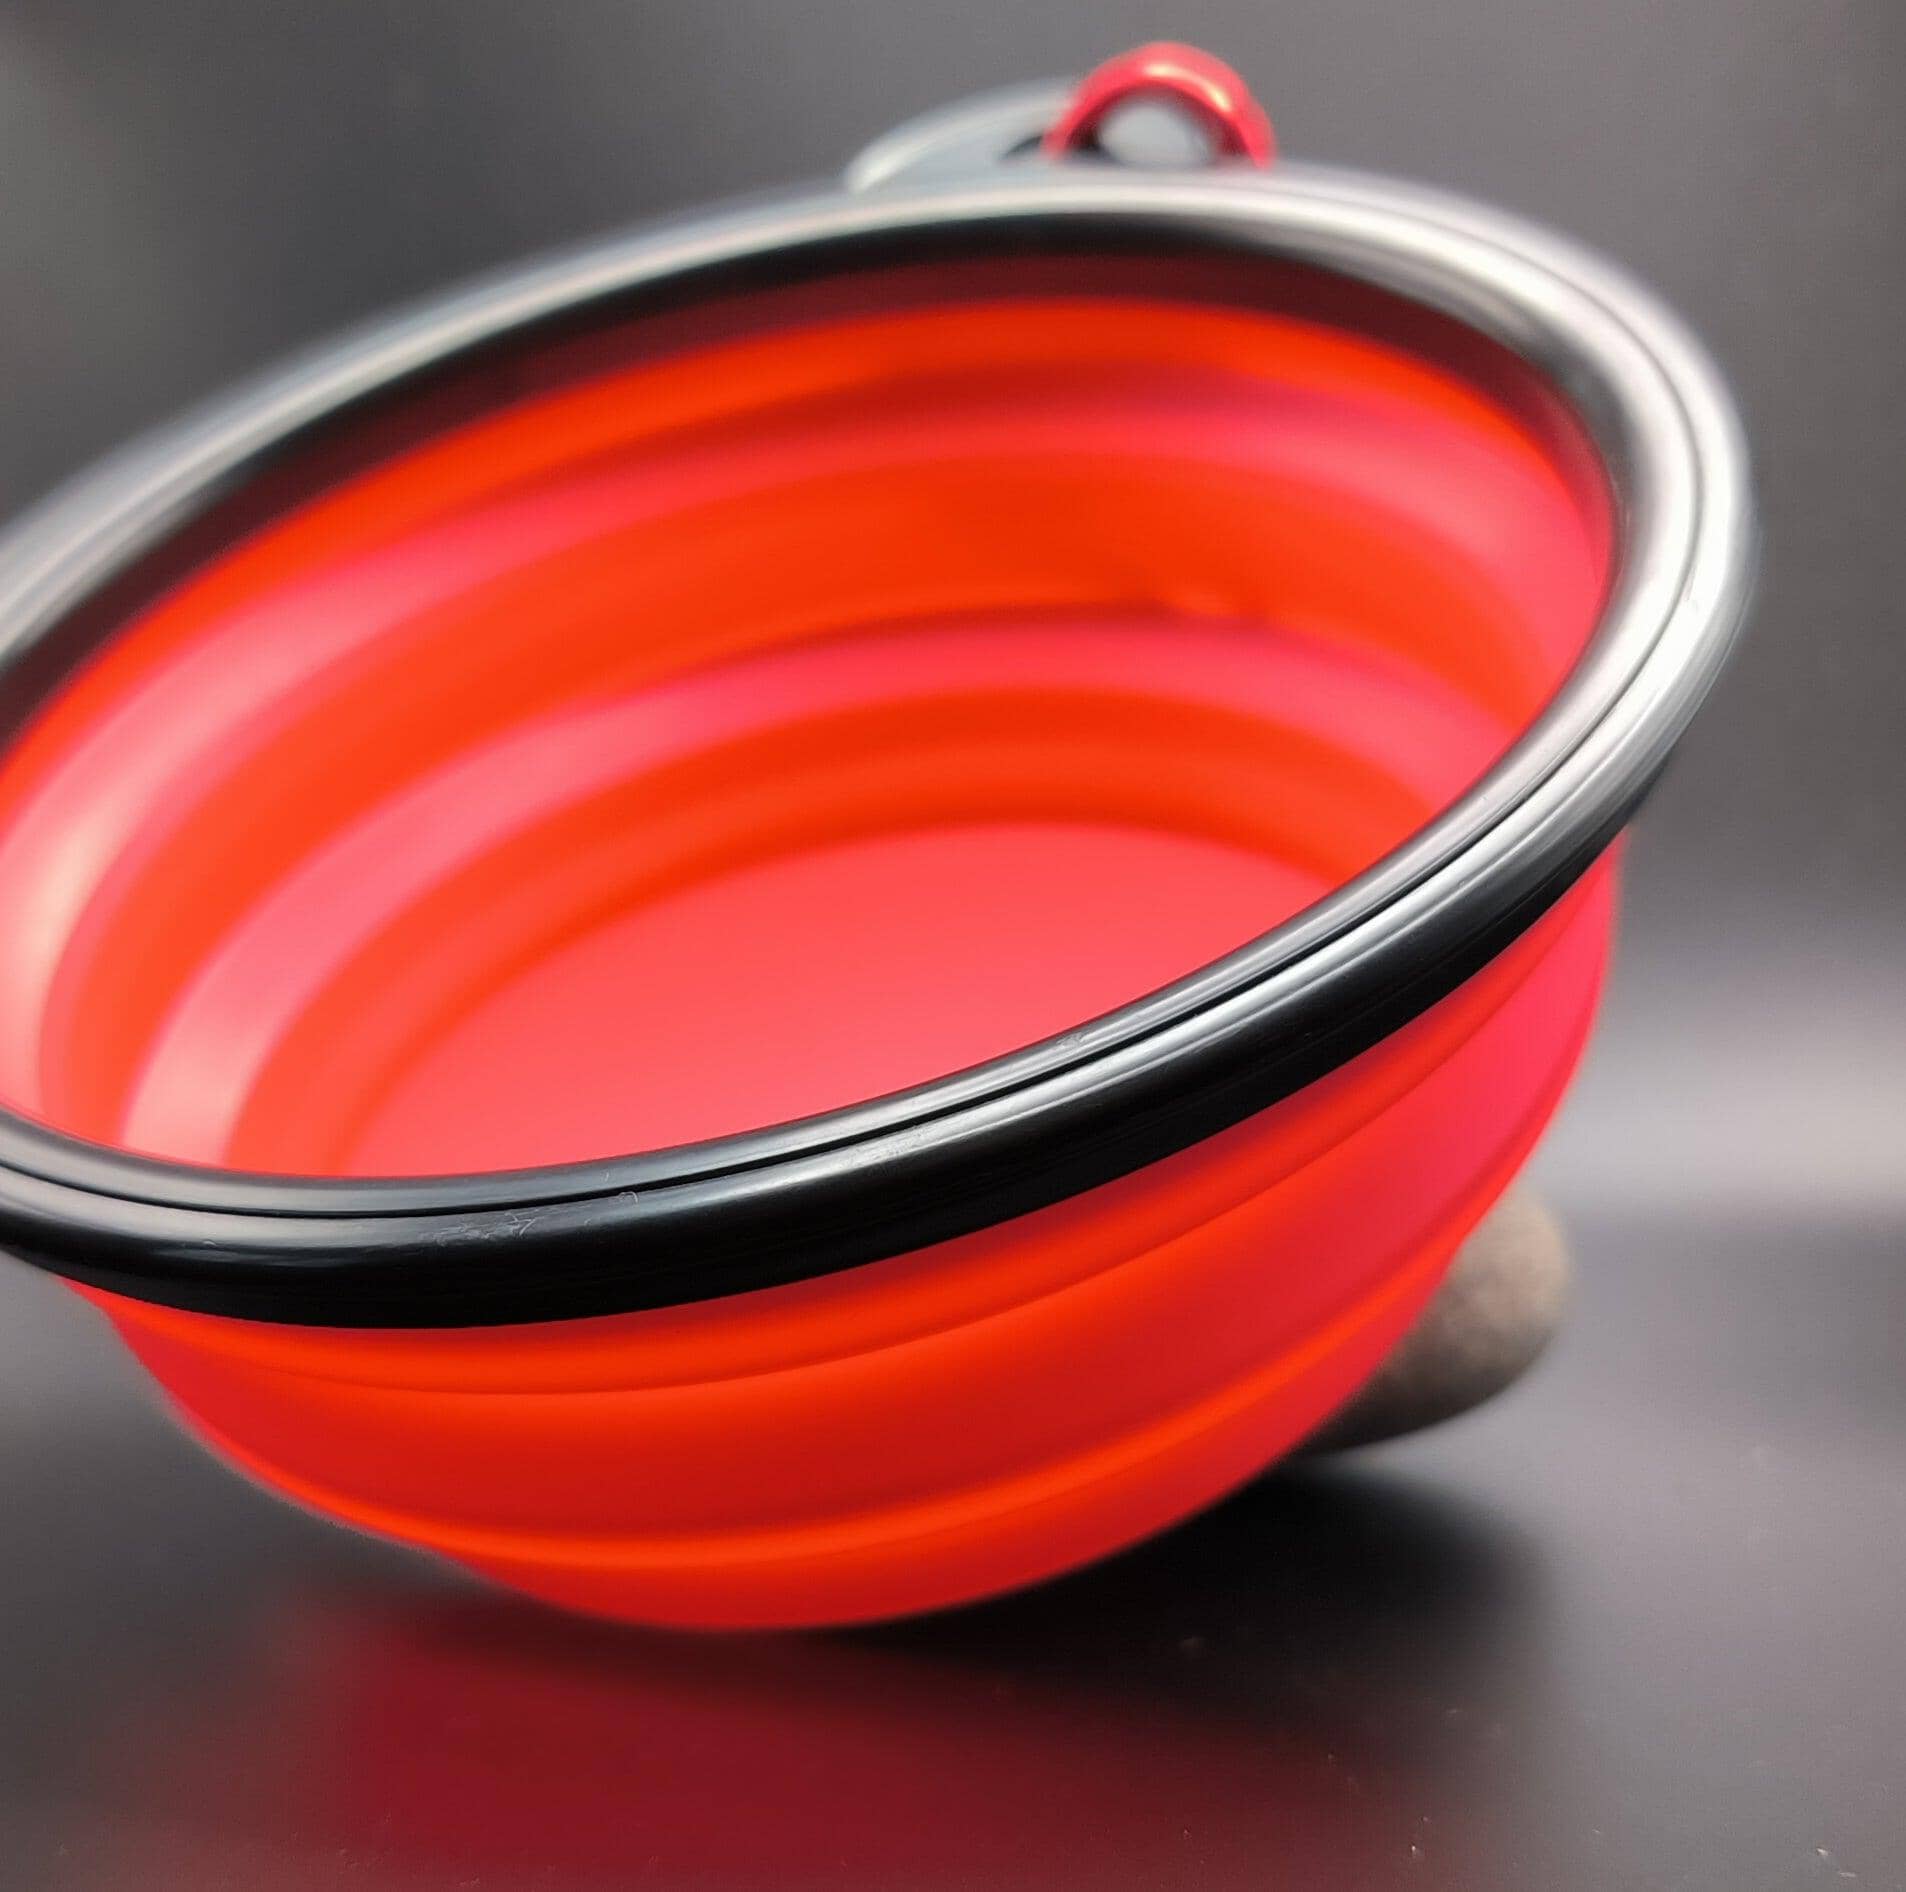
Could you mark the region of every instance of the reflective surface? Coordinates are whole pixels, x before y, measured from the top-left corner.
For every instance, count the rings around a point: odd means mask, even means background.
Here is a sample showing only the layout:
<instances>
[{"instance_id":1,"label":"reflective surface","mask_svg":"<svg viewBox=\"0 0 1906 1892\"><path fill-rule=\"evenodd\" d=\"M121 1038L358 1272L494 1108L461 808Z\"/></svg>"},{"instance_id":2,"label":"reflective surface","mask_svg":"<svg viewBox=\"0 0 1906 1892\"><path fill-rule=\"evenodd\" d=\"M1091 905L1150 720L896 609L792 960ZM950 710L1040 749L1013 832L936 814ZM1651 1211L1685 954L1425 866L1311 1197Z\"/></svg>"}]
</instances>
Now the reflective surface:
<instances>
[{"instance_id":1,"label":"reflective surface","mask_svg":"<svg viewBox=\"0 0 1906 1892\"><path fill-rule=\"evenodd\" d=\"M507 1601L283 1509L199 1457L156 1415L66 1291L20 1270L0 1276L7 1373L0 1487L14 1552L0 1567L6 1709L1 1810L16 1884L39 1887L574 1886L1576 1886L1896 1884L1903 1855L1888 1762L1906 1733L1894 1660L1906 1425L1895 1386L1906 1285L1881 1230L1742 1229L1577 1211L1585 1290L1566 1342L1518 1392L1441 1434L1273 1479L1151 1548L1018 1600L874 1633L730 1640L621 1633Z\"/></svg>"},{"instance_id":2,"label":"reflective surface","mask_svg":"<svg viewBox=\"0 0 1906 1892\"><path fill-rule=\"evenodd\" d=\"M1760 1889L1906 1884L1906 1619L1897 1572L1906 1537L1906 873L1902 869L1906 433L1906 360L1893 341L1906 262L1906 16L1893 0L1620 0L1600 9L1344 0L1331 8L1075 6L571 5L545 13L474 1L312 9L19 0L0 20L0 345L14 370L0 399L0 493L10 508L111 442L291 344L468 270L635 215L824 168L906 112L984 85L1070 68L1161 29L1211 43L1261 85L1288 150L1476 191L1580 233L1655 281L1712 342L1746 398L1770 549L1755 633L1640 824L1622 959L1597 1053L1542 1165L1577 1244L1583 1300L1558 1352L1506 1401L1437 1435L1273 1483L1137 1556L1012 1604L878 1635L722 1644L605 1632L495 1601L404 1557L299 1518L199 1458L156 1412L102 1329L52 1280L0 1270L0 1884L24 1888L1177 1886Z\"/></svg>"}]
</instances>

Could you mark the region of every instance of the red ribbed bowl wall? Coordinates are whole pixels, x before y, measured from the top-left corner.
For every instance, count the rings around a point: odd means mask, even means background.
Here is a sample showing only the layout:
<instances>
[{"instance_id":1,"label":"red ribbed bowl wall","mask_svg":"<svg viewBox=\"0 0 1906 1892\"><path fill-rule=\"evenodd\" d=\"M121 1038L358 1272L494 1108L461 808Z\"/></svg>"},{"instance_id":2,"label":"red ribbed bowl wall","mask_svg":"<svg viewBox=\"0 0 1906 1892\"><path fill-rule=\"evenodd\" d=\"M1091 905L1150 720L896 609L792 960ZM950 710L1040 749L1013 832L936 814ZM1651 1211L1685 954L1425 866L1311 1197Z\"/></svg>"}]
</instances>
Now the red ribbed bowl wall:
<instances>
[{"instance_id":1,"label":"red ribbed bowl wall","mask_svg":"<svg viewBox=\"0 0 1906 1892\"><path fill-rule=\"evenodd\" d=\"M864 1101L1067 1031L1239 947L1377 862L1469 787L1539 712L1590 636L1609 580L1607 509L1520 419L1450 371L1380 342L1273 314L1130 297L1041 294L818 321L640 360L466 423L320 495L221 554L128 624L42 712L0 768L0 1102L73 1135L186 1163L307 1176L479 1172L665 1148ZM790 1286L642 1313L504 1327L382 1332L232 1321L92 1294L197 1432L252 1474L299 1501L573 1607L671 1624L790 1624L879 1617L999 1591L1129 1543L1257 1472L1338 1404L1377 1363L1534 1142L1583 1043L1608 943L1613 874L1604 862L1513 946L1411 1024L1312 1086L1203 1144L1064 1202L959 1240Z\"/></svg>"}]
</instances>

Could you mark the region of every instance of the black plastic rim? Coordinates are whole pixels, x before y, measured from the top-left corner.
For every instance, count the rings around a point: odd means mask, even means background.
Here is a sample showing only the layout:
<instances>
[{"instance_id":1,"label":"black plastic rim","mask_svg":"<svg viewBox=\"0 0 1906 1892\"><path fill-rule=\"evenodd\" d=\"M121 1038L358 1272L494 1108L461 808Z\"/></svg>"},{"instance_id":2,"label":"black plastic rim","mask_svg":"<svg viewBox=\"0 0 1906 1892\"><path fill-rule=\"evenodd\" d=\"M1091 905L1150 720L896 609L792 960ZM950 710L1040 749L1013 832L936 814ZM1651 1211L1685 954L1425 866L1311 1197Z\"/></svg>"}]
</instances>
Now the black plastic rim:
<instances>
[{"instance_id":1,"label":"black plastic rim","mask_svg":"<svg viewBox=\"0 0 1906 1892\"><path fill-rule=\"evenodd\" d=\"M555 358L609 329L768 290L944 258L1115 256L1221 259L1287 292L1298 281L1348 319L1419 325L1427 344L1516 383L1498 390L1572 417L1615 493L1620 536L1616 585L1589 651L1535 726L1466 797L1374 869L1272 933L1150 997L1045 1043L906 1092L776 1128L629 1158L443 1179L272 1178L141 1159L0 1111L0 1243L71 1280L168 1306L280 1322L342 1326L465 1327L655 1308L789 1282L896 1255L1045 1206L1177 1152L1298 1091L1420 1014L1513 941L1583 873L1645 795L1723 658L1745 605L1752 541L1744 455L1726 398L1700 351L1655 302L1597 260L1492 211L1381 181L1285 164L1270 179L1037 164L995 179L773 203L600 246L478 286L305 359L109 463L18 525L0 545L0 732L15 731L132 607L343 466L457 416L473 366Z\"/></svg>"}]
</instances>

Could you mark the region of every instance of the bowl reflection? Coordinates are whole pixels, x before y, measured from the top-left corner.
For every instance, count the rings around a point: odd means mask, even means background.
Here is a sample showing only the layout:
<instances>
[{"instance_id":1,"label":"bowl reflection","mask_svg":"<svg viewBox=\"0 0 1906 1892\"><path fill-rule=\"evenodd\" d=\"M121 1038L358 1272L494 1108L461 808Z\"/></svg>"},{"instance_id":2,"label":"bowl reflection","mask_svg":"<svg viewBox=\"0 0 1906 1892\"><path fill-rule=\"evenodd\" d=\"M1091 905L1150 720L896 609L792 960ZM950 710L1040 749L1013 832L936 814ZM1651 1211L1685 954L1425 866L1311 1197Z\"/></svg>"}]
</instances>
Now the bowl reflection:
<instances>
[{"instance_id":1,"label":"bowl reflection","mask_svg":"<svg viewBox=\"0 0 1906 1892\"><path fill-rule=\"evenodd\" d=\"M281 1596L195 1686L119 1725L104 1761L125 1809L126 1883L196 1885L238 1860L275 1859L271 1883L301 1884L294 1861L350 1858L368 1883L803 1886L1262 1884L1267 1869L1294 1886L1360 1884L1407 1868L1426 1887L1500 1881L1504 1841L1482 1821L1451 1830L1467 1773L1498 1771L1538 1684L1543 1567L1510 1523L1393 1477L1329 1466L1279 1474L1157 1543L1030 1594L905 1625L824 1635L709 1639L624 1631L458 1590Z\"/></svg>"}]
</instances>

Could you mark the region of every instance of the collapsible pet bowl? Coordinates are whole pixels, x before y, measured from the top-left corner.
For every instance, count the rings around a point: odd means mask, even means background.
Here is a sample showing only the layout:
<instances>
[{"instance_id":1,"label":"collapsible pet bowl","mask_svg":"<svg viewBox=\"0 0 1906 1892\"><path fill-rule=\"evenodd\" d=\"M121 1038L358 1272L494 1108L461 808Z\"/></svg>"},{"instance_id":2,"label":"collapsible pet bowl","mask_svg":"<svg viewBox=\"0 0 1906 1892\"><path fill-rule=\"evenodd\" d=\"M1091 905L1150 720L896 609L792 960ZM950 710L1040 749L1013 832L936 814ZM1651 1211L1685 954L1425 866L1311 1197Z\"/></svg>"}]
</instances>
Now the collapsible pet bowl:
<instances>
[{"instance_id":1,"label":"collapsible pet bowl","mask_svg":"<svg viewBox=\"0 0 1906 1892\"><path fill-rule=\"evenodd\" d=\"M717 1626L868 1619L995 1592L1132 1542L1259 1471L1367 1378L1531 1147L1583 1043L1610 934L1613 841L1710 683L1740 615L1750 534L1741 445L1714 372L1661 307L1604 265L1525 225L1439 194L1268 159L1269 131L1228 72L1183 49L1148 48L1086 83L988 98L892 135L831 190L618 240L476 287L298 363L95 473L17 528L0 551L5 731L0 804L0 1240L97 1303L202 1438L278 1492L565 1605L636 1619ZM1161 91L1208 127L1208 158L1159 169L1109 156L1113 107Z\"/></svg>"}]
</instances>

